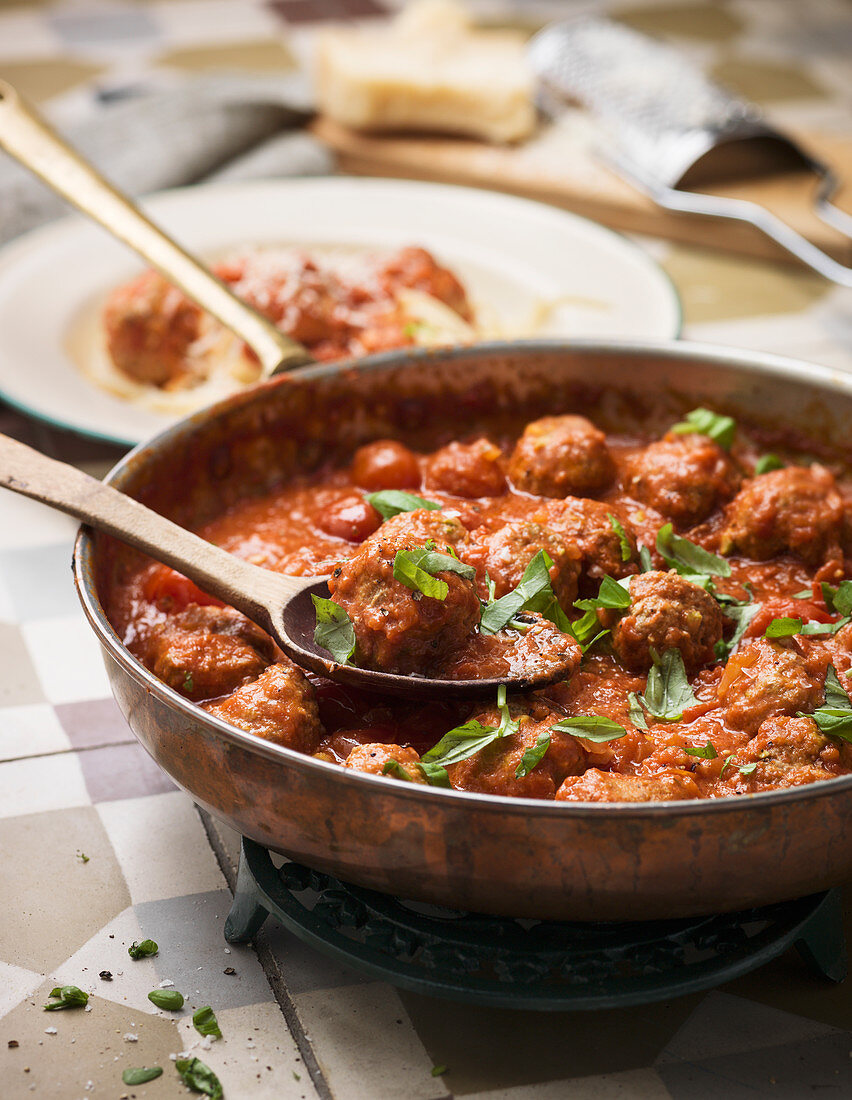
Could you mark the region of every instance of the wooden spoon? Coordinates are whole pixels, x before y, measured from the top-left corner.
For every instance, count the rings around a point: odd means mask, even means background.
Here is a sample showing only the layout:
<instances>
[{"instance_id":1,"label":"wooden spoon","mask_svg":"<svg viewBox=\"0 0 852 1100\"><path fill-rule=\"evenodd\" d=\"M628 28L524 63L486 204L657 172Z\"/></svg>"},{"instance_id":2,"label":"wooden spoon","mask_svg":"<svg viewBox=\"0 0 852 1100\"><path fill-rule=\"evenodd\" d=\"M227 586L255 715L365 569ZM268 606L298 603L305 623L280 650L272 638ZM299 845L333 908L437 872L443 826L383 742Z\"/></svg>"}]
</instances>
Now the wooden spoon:
<instances>
[{"instance_id":1,"label":"wooden spoon","mask_svg":"<svg viewBox=\"0 0 852 1100\"><path fill-rule=\"evenodd\" d=\"M311 356L303 346L282 332L264 316L245 303L205 267L145 216L130 199L105 180L77 151L73 149L30 107L25 104L11 85L0 79L0 147L38 176L55 191L132 249L251 348L261 364L263 378L312 362Z\"/></svg>"},{"instance_id":2,"label":"wooden spoon","mask_svg":"<svg viewBox=\"0 0 852 1100\"><path fill-rule=\"evenodd\" d=\"M181 527L132 498L69 465L47 457L21 443L0 434L0 485L67 513L181 572L206 592L233 607L264 629L293 661L315 673L365 691L421 698L492 696L503 682L513 690L531 690L564 679L567 671L556 663L532 677L509 679L444 680L379 672L334 662L314 641L316 618L311 593L328 598L327 577L295 578L267 570L238 558Z\"/></svg>"}]
</instances>

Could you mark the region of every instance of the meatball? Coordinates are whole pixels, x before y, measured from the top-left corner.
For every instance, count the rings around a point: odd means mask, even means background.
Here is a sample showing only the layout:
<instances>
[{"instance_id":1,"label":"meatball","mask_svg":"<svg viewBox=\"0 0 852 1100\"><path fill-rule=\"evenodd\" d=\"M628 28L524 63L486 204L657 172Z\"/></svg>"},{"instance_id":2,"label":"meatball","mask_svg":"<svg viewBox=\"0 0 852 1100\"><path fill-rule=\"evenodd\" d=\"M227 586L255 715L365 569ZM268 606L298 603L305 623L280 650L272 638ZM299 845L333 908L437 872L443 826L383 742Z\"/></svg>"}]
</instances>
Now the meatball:
<instances>
[{"instance_id":1,"label":"meatball","mask_svg":"<svg viewBox=\"0 0 852 1100\"><path fill-rule=\"evenodd\" d=\"M441 510L418 509L411 512L401 513L385 521L370 540L374 542L382 542L390 538L402 539L414 545L423 545L430 539L435 541L437 549L443 550L447 546L456 548L467 538L467 531L458 518Z\"/></svg>"},{"instance_id":2,"label":"meatball","mask_svg":"<svg viewBox=\"0 0 852 1100\"><path fill-rule=\"evenodd\" d=\"M626 492L681 527L687 527L703 521L720 505L730 499L738 485L738 477L732 461L718 445L704 435L669 436L632 456L625 466L624 479Z\"/></svg>"},{"instance_id":3,"label":"meatball","mask_svg":"<svg viewBox=\"0 0 852 1100\"><path fill-rule=\"evenodd\" d=\"M552 713L535 716L521 712L514 705L510 711L519 724L518 731L498 739L468 758L448 767L447 772L453 788L489 794L546 799L552 799L558 786L567 775L577 775L585 768L586 755L580 743L571 735L550 729L560 718ZM535 747L541 733L550 733L551 743L540 762L524 776L519 777L515 774L525 752ZM495 707L475 715L475 720L486 726L499 727L501 716Z\"/></svg>"},{"instance_id":4,"label":"meatball","mask_svg":"<svg viewBox=\"0 0 852 1100\"><path fill-rule=\"evenodd\" d=\"M559 603L565 609L570 609L577 595L577 581L580 569L580 551L574 544L569 544L557 533L540 524L531 522L509 522L492 530L479 528L473 537L478 540L476 549L481 552L476 562L494 583L495 597L502 597L517 586L530 562L539 551L545 551L554 563L549 572L553 589ZM474 553L471 549L470 560L474 560Z\"/></svg>"},{"instance_id":5,"label":"meatball","mask_svg":"<svg viewBox=\"0 0 852 1100\"><path fill-rule=\"evenodd\" d=\"M448 590L444 599L424 595L420 590L413 590L394 577L394 562L397 552L415 549L417 544L402 538L369 539L354 557L335 569L328 583L334 601L345 609L353 623L356 641L356 660L365 667L401 674L426 673L450 650L455 649L473 631L480 618L480 603L471 580L449 571L441 571L435 576L446 583Z\"/></svg>"},{"instance_id":6,"label":"meatball","mask_svg":"<svg viewBox=\"0 0 852 1100\"><path fill-rule=\"evenodd\" d=\"M700 797L698 786L689 775L674 773L666 773L654 776L643 776L603 771L593 767L577 778L568 777L556 792L555 799L559 801L627 802L677 801Z\"/></svg>"},{"instance_id":7,"label":"meatball","mask_svg":"<svg viewBox=\"0 0 852 1100\"><path fill-rule=\"evenodd\" d=\"M760 638L743 647L728 660L717 690L719 700L726 709L726 723L749 734L754 734L766 719L781 715L791 715L801 711L811 711L822 702L823 687L809 672L804 659L796 652L779 644Z\"/></svg>"},{"instance_id":8,"label":"meatball","mask_svg":"<svg viewBox=\"0 0 852 1100\"><path fill-rule=\"evenodd\" d=\"M599 579L606 574L617 579L636 573L636 541L631 525L620 517L606 504L591 500L568 497L564 500L550 502L533 514L532 519L560 535L569 546L576 546L580 552L581 573L584 578ZM617 517L627 537L627 561L624 557L621 537L612 525L611 517Z\"/></svg>"},{"instance_id":9,"label":"meatball","mask_svg":"<svg viewBox=\"0 0 852 1100\"><path fill-rule=\"evenodd\" d=\"M424 248L409 246L401 249L387 261L377 274L380 285L392 296L399 288L410 288L419 290L443 302L468 322L473 321L473 312L463 286L452 272L438 264L434 257Z\"/></svg>"},{"instance_id":10,"label":"meatball","mask_svg":"<svg viewBox=\"0 0 852 1100\"><path fill-rule=\"evenodd\" d=\"M850 746L840 744L822 734L812 718L782 715L770 718L762 723L756 735L744 746L733 753L722 777L719 793L727 795L777 787L796 786L831 778L842 771L841 764L849 765Z\"/></svg>"},{"instance_id":11,"label":"meatball","mask_svg":"<svg viewBox=\"0 0 852 1100\"><path fill-rule=\"evenodd\" d=\"M187 358L191 344L201 335L203 315L198 307L156 272L148 270L136 279L116 289L110 296L105 306L103 319L109 355L117 368L133 380L143 384L170 389L192 381L194 374L192 365Z\"/></svg>"},{"instance_id":12,"label":"meatball","mask_svg":"<svg viewBox=\"0 0 852 1100\"><path fill-rule=\"evenodd\" d=\"M424 486L426 490L441 491L465 498L493 497L502 495L506 489L506 481L502 466L502 455L499 447L483 437L469 443L452 442L428 457L424 464Z\"/></svg>"},{"instance_id":13,"label":"meatball","mask_svg":"<svg viewBox=\"0 0 852 1100\"><path fill-rule=\"evenodd\" d=\"M376 775L386 774L384 770L386 764L392 760L399 764L411 781L422 784L426 782L420 769L416 766L420 759L419 754L412 747L405 747L394 744L371 743L355 746L345 761L345 767ZM402 779L391 770L388 775L393 778Z\"/></svg>"},{"instance_id":14,"label":"meatball","mask_svg":"<svg viewBox=\"0 0 852 1100\"><path fill-rule=\"evenodd\" d=\"M651 649L660 654L674 647L680 651L686 669L693 671L714 660L714 647L723 634L723 618L718 603L701 588L675 573L651 571L631 578L629 584L631 603L626 613L611 625L613 648L620 661L630 669L640 671L649 669L653 662Z\"/></svg>"},{"instance_id":15,"label":"meatball","mask_svg":"<svg viewBox=\"0 0 852 1100\"><path fill-rule=\"evenodd\" d=\"M410 490L420 487L421 477L419 463L416 455L401 443L391 440L380 440L361 447L354 453L351 469L351 475L355 484L369 491L390 490Z\"/></svg>"},{"instance_id":16,"label":"meatball","mask_svg":"<svg viewBox=\"0 0 852 1100\"><path fill-rule=\"evenodd\" d=\"M303 673L286 658L271 665L254 681L240 687L225 699L207 705L205 709L235 726L277 744L308 754L316 750L325 733L320 721L314 689Z\"/></svg>"},{"instance_id":17,"label":"meatball","mask_svg":"<svg viewBox=\"0 0 852 1100\"><path fill-rule=\"evenodd\" d=\"M839 544L843 520L842 502L833 477L829 471L817 464L810 467L788 467L761 475L750 480L730 504L721 538L721 551L727 554L736 552L756 560L766 560L786 551L793 553L813 567L840 555Z\"/></svg>"},{"instance_id":18,"label":"meatball","mask_svg":"<svg viewBox=\"0 0 852 1100\"><path fill-rule=\"evenodd\" d=\"M534 495L561 498L571 495L592 496L605 490L615 478L616 468L603 433L584 417L565 415L544 418L530 423L517 443L509 461L509 475L515 488Z\"/></svg>"},{"instance_id":19,"label":"meatball","mask_svg":"<svg viewBox=\"0 0 852 1100\"><path fill-rule=\"evenodd\" d=\"M184 610L155 625L141 644L141 657L155 674L172 688L193 699L208 699L231 692L237 687L257 677L273 660L274 648L271 639L258 627L232 608L189 604Z\"/></svg>"}]
</instances>

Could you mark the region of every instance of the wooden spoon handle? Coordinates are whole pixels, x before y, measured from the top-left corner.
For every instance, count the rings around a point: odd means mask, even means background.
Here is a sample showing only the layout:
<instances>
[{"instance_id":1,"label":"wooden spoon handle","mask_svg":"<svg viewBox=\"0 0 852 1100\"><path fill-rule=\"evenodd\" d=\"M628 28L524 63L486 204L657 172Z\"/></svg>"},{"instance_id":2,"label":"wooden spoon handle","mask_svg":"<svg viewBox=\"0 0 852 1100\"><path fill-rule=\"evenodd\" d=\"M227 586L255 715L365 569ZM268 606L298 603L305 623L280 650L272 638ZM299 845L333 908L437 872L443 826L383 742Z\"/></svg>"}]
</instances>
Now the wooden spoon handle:
<instances>
[{"instance_id":1,"label":"wooden spoon handle","mask_svg":"<svg viewBox=\"0 0 852 1100\"><path fill-rule=\"evenodd\" d=\"M230 289L144 215L132 201L110 184L31 109L24 104L12 86L0 80L0 147L37 175L55 191L130 247L249 346L260 359L264 375L313 361L305 348L283 333L264 317L232 293Z\"/></svg>"},{"instance_id":2,"label":"wooden spoon handle","mask_svg":"<svg viewBox=\"0 0 852 1100\"><path fill-rule=\"evenodd\" d=\"M266 629L271 628L270 609L280 607L286 598L305 586L305 580L285 577L241 560L181 527L128 496L69 465L49 458L19 442L0 434L0 487L4 487L65 512L178 570L205 591L237 609Z\"/></svg>"}]
</instances>

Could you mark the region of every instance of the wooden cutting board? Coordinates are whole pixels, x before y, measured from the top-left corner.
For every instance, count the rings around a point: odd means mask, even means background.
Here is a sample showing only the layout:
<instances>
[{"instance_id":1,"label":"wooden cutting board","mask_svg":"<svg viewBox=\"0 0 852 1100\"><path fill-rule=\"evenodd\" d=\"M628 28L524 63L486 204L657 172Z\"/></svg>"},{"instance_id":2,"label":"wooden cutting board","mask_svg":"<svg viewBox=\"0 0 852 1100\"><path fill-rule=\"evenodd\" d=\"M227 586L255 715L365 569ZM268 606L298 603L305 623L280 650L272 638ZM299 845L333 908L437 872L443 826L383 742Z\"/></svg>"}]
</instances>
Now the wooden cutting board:
<instances>
[{"instance_id":1,"label":"wooden cutting board","mask_svg":"<svg viewBox=\"0 0 852 1100\"><path fill-rule=\"evenodd\" d=\"M469 185L508 192L559 206L614 228L765 258L797 261L752 226L726 219L713 219L663 210L603 165L592 152L592 131L586 116L569 112L557 123L546 124L529 141L514 147L491 146L477 141L436 136L387 136L356 133L320 116L313 124L313 132L336 152L341 171L359 175L410 178ZM852 242L818 220L809 207L817 180L809 173L792 173L727 185L724 194L762 204L843 264L852 264ZM835 202L843 209L852 211L852 138L798 133L796 137L809 152L833 167L844 185Z\"/></svg>"}]
</instances>

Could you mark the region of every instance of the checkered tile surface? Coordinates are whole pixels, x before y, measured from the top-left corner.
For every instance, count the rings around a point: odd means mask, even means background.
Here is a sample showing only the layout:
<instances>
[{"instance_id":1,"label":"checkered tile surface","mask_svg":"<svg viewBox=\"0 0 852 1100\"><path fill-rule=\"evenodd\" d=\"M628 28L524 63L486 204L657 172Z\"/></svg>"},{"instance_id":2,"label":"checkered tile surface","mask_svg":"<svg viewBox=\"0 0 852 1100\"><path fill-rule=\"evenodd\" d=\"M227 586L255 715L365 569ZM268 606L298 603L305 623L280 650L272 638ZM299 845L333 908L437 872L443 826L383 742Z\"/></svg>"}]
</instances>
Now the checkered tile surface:
<instances>
[{"instance_id":1,"label":"checkered tile surface","mask_svg":"<svg viewBox=\"0 0 852 1100\"><path fill-rule=\"evenodd\" d=\"M477 1009L397 991L328 960L279 927L265 926L255 948L227 946L223 938L239 838L200 813L138 747L110 697L98 648L77 605L69 574L73 522L4 492L0 507L0 1096L50 1098L185 1097L170 1056L191 1049L218 1073L228 1097L342 1100L610 1100L852 1096L852 986L831 987L810 976L795 953L719 990L645 1008L585 1014L543 1014ZM317 18L376 18L399 0L158 0L137 4L84 2L0 7L0 71L35 99L80 110L102 90L164 67L175 73L234 64L257 69L302 55ZM847 128L852 17L842 0L817 0L799 17L796 4L738 0L723 4L639 2L607 5L637 25L667 33L728 69L748 60L787 119ZM791 354L852 371L849 293L789 269L646 241L674 279L685 303L686 335ZM0 429L101 476L119 454L0 410ZM68 982L91 992L91 1011L42 1012L51 987ZM480 11L533 22L564 11L564 3L474 4ZM190 1010L203 1003L214 1006L225 1038L207 1046L191 1027ZM188 998L179 1015L155 1010L146 993L166 981ZM140 1088L121 1085L122 1068L162 1064L164 1076ZM133 962L126 946L147 936L160 943L157 957Z\"/></svg>"}]
</instances>

